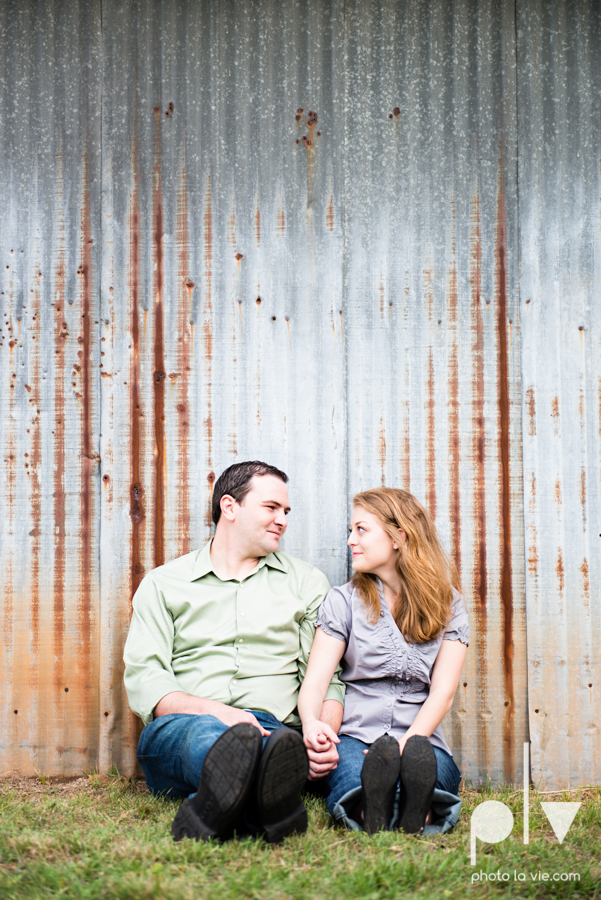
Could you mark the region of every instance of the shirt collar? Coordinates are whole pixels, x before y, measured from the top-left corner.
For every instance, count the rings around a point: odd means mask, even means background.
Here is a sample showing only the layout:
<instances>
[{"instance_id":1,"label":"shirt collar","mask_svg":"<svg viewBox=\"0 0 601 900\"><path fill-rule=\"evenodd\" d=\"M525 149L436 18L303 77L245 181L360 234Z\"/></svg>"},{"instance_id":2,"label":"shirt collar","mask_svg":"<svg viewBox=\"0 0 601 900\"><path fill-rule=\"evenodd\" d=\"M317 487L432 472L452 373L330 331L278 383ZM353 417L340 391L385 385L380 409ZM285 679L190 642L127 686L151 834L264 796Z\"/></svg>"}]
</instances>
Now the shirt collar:
<instances>
[{"instance_id":1,"label":"shirt collar","mask_svg":"<svg viewBox=\"0 0 601 900\"><path fill-rule=\"evenodd\" d=\"M211 539L207 544L198 551L189 581L194 581L212 572L214 572L210 555ZM278 552L273 552L259 559L257 570L258 572L265 564L269 567L283 572L288 574L288 567L282 555Z\"/></svg>"}]
</instances>

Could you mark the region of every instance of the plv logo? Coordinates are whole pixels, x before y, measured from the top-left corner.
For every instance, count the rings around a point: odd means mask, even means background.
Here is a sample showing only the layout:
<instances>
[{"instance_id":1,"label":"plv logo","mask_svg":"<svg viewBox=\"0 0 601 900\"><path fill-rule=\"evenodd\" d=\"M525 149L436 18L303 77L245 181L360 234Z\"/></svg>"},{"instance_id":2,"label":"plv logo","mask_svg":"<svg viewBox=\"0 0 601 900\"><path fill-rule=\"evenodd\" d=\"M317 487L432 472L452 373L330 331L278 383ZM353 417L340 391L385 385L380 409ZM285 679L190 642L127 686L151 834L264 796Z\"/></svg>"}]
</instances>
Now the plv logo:
<instances>
[{"instance_id":1,"label":"plv logo","mask_svg":"<svg viewBox=\"0 0 601 900\"><path fill-rule=\"evenodd\" d=\"M506 804L499 801L484 801L477 806L471 817L470 839L471 865L476 865L476 839L489 843L497 843L508 837L514 826L513 814ZM582 803L553 801L540 803L559 842L562 843ZM529 743L524 743L524 815L523 844L529 844Z\"/></svg>"}]
</instances>

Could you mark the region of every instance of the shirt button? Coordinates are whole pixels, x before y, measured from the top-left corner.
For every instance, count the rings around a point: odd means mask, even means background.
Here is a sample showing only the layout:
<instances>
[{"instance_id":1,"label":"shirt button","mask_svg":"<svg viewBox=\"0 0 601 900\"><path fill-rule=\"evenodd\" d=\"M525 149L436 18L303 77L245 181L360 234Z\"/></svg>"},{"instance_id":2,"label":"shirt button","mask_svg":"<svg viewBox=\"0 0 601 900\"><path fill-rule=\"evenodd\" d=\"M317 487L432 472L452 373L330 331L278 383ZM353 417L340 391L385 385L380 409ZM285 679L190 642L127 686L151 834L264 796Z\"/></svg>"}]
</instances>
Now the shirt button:
<instances>
[{"instance_id":1,"label":"shirt button","mask_svg":"<svg viewBox=\"0 0 601 900\"><path fill-rule=\"evenodd\" d=\"M387 707L391 707L391 705L392 705L390 701L386 703Z\"/></svg>"},{"instance_id":2,"label":"shirt button","mask_svg":"<svg viewBox=\"0 0 601 900\"><path fill-rule=\"evenodd\" d=\"M242 637L241 639L240 637L239 642L242 643L244 639Z\"/></svg>"},{"instance_id":3,"label":"shirt button","mask_svg":"<svg viewBox=\"0 0 601 900\"><path fill-rule=\"evenodd\" d=\"M240 612L240 616L243 617L244 617L245 613L244 612Z\"/></svg>"},{"instance_id":4,"label":"shirt button","mask_svg":"<svg viewBox=\"0 0 601 900\"><path fill-rule=\"evenodd\" d=\"M232 679L232 684L237 684L237 680L236 679Z\"/></svg>"}]
</instances>

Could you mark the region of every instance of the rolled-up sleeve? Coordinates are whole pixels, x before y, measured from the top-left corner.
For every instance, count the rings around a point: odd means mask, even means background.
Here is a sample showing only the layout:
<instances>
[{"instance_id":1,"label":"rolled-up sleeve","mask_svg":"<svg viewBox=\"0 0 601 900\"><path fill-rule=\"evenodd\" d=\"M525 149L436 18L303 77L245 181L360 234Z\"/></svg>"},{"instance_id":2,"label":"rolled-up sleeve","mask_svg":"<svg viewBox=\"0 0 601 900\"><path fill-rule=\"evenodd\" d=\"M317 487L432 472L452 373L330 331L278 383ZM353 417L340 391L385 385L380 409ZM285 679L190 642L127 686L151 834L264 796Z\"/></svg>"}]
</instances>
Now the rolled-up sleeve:
<instances>
[{"instance_id":1,"label":"rolled-up sleeve","mask_svg":"<svg viewBox=\"0 0 601 900\"><path fill-rule=\"evenodd\" d=\"M467 646L469 646L470 629L467 612L463 598L461 594L453 588L453 598L451 612L451 619L443 635L443 640L458 640Z\"/></svg>"},{"instance_id":2,"label":"rolled-up sleeve","mask_svg":"<svg viewBox=\"0 0 601 900\"><path fill-rule=\"evenodd\" d=\"M325 633L347 644L351 627L351 609L348 600L339 588L335 587L330 589L320 608L316 623Z\"/></svg>"},{"instance_id":3,"label":"rolled-up sleeve","mask_svg":"<svg viewBox=\"0 0 601 900\"><path fill-rule=\"evenodd\" d=\"M299 679L301 683L305 676L309 655L314 638L319 610L329 589L329 584L326 577L316 568L307 577L306 582L303 586L303 594L309 598L307 611L300 625L300 640ZM344 705L345 686L340 679L341 667L340 664L336 670L328 688L324 700L334 699Z\"/></svg>"},{"instance_id":4,"label":"rolled-up sleeve","mask_svg":"<svg viewBox=\"0 0 601 900\"><path fill-rule=\"evenodd\" d=\"M174 632L174 623L161 592L151 573L143 579L133 599L133 613L129 632L124 651L125 672L124 680L130 706L133 712L141 718L146 726L152 721L154 708L161 699L169 693L182 690L174 674L172 667Z\"/></svg>"}]
</instances>

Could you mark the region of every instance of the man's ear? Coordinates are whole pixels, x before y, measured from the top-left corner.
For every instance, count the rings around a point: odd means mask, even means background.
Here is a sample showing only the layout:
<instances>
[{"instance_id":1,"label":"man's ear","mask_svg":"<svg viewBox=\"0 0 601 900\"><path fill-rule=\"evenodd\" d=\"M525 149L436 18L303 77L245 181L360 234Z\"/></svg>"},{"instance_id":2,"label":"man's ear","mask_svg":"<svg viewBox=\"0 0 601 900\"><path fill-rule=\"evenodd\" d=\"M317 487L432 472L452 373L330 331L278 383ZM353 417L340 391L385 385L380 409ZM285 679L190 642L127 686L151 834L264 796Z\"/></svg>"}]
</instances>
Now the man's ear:
<instances>
[{"instance_id":1,"label":"man's ear","mask_svg":"<svg viewBox=\"0 0 601 900\"><path fill-rule=\"evenodd\" d=\"M234 521L235 517L235 512L236 500L230 495L222 495L220 502L221 513L228 521Z\"/></svg>"}]
</instances>

